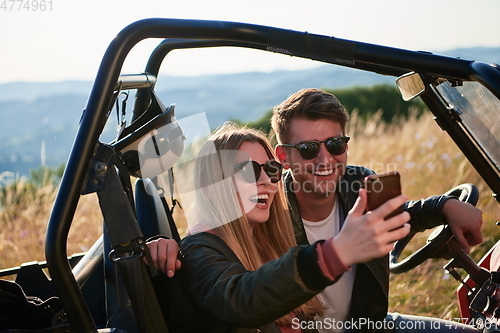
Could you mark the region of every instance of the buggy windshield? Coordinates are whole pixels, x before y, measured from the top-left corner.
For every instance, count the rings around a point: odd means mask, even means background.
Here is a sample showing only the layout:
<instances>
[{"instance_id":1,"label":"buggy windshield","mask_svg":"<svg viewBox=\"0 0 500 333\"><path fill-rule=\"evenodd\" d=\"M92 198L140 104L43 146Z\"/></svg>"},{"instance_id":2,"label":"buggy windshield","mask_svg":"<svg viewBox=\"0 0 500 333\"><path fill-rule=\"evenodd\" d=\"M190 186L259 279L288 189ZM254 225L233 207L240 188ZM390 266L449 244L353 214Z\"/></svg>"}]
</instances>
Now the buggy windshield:
<instances>
[{"instance_id":1,"label":"buggy windshield","mask_svg":"<svg viewBox=\"0 0 500 333\"><path fill-rule=\"evenodd\" d=\"M478 146L481 151L486 155L488 160L493 164L498 172L500 169L500 150L497 149L500 145L500 100L487 89L479 83L475 82L464 82L463 85L454 87L447 81L437 86L437 90L446 103L448 109L456 114L460 118L460 123Z\"/></svg>"}]
</instances>

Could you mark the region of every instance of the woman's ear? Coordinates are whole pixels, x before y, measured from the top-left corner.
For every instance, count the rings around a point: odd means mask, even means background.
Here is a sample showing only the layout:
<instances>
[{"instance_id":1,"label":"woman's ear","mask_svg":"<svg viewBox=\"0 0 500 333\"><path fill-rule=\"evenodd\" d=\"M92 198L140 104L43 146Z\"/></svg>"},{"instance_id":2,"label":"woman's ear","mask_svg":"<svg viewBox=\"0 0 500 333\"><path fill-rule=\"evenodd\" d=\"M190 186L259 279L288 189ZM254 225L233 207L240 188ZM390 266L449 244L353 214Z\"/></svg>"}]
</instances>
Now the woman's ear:
<instances>
[{"instance_id":1,"label":"woman's ear","mask_svg":"<svg viewBox=\"0 0 500 333\"><path fill-rule=\"evenodd\" d=\"M290 166L287 162L288 156L285 148L281 146L276 146L275 149L275 154L277 157L280 163L283 164L285 170L290 168Z\"/></svg>"}]
</instances>

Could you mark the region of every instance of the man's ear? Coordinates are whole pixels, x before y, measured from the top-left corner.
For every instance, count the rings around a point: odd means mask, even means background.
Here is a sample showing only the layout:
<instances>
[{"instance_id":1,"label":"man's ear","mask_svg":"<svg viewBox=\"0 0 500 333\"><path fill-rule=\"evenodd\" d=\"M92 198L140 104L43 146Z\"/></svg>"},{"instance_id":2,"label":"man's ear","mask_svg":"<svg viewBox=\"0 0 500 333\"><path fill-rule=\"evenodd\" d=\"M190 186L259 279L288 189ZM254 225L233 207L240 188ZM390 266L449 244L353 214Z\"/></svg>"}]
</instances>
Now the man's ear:
<instances>
[{"instance_id":1,"label":"man's ear","mask_svg":"<svg viewBox=\"0 0 500 333\"><path fill-rule=\"evenodd\" d=\"M283 164L284 168L286 169L290 168L290 166L287 162L288 156L285 148L281 146L276 146L275 149L275 153L280 163Z\"/></svg>"}]
</instances>

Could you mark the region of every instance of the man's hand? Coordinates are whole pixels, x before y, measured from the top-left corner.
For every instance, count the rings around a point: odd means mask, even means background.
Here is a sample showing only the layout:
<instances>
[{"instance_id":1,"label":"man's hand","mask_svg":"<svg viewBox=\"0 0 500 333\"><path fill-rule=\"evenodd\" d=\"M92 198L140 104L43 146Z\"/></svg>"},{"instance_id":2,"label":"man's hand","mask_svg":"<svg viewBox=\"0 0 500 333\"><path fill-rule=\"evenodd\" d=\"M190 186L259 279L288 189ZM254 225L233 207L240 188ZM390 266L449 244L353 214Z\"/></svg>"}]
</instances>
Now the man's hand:
<instances>
[{"instance_id":1,"label":"man's hand","mask_svg":"<svg viewBox=\"0 0 500 333\"><path fill-rule=\"evenodd\" d=\"M410 219L410 213L404 212L387 220L383 219L398 207L404 204L407 200L407 196L401 195L388 201L376 209L363 214L366 208L367 199L366 190L360 189L358 198L355 204L347 216L343 226L340 232L333 240L334 247L340 259L347 267L357 263L363 263L376 258L382 257L391 251L395 242L407 235L410 231L410 225L407 223Z\"/></svg>"},{"instance_id":2,"label":"man's hand","mask_svg":"<svg viewBox=\"0 0 500 333\"><path fill-rule=\"evenodd\" d=\"M151 254L152 260L156 269L161 271L169 277L173 277L176 270L179 270L181 267L181 261L177 258L179 250L179 247L176 241L172 239L159 238L150 242L146 244L148 247Z\"/></svg>"},{"instance_id":3,"label":"man's hand","mask_svg":"<svg viewBox=\"0 0 500 333\"><path fill-rule=\"evenodd\" d=\"M443 213L447 220L448 224L460 246L461 246L465 253L470 253L470 246L480 244L482 241L481 227L483 222L482 219L482 211L468 203L453 199L448 199L443 206Z\"/></svg>"}]
</instances>

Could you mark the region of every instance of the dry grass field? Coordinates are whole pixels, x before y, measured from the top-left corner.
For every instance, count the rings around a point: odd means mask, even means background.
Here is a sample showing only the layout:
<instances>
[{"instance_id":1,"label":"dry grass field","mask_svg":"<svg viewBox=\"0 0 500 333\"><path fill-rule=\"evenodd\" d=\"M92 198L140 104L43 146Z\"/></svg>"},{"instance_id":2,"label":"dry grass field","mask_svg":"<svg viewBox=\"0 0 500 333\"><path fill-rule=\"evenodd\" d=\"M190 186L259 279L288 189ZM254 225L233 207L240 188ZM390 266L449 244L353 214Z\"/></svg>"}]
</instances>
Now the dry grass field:
<instances>
[{"instance_id":1,"label":"dry grass field","mask_svg":"<svg viewBox=\"0 0 500 333\"><path fill-rule=\"evenodd\" d=\"M380 115L376 115L367 123L361 123L354 114L349 126L348 133L351 137L349 157L350 164L364 165L378 172L398 170L402 177L403 192L411 199L417 199L435 194L439 194L461 183L469 182L477 185L482 195L478 204L483 211L484 223L483 227L484 243L472 249L473 258L478 259L499 239L500 233L494 223L500 219L498 205L491 197L491 192L449 138L433 121L431 115L425 115L419 119L412 117L408 120L395 121L391 124L384 124L377 121ZM0 269L16 266L28 261L45 261L43 247L46 225L57 189L49 184L40 188L34 188L21 181L12 187L0 192L0 202L4 205L0 209ZM454 293L458 283L443 272L442 266L447 262L441 260L427 262L408 273L391 276L390 303L390 310L405 313L436 316L447 319L459 317ZM96 194L81 197L70 233L68 244L68 254L86 251L101 234L102 217L98 209ZM414 249L425 241L425 235L411 242L409 249ZM177 220L182 221L183 215L181 210L177 209ZM176 180L180 179L181 175L177 175Z\"/></svg>"},{"instance_id":2,"label":"dry grass field","mask_svg":"<svg viewBox=\"0 0 500 333\"><path fill-rule=\"evenodd\" d=\"M397 170L401 173L402 191L412 200L443 193L460 183L473 183L478 187L481 195L477 206L483 210L483 243L471 249L471 256L476 260L482 257L500 237L500 228L495 225L495 221L500 221L500 211L497 203L492 197L491 191L445 132L439 128L430 115L425 115L419 119L412 117L406 121L400 120L388 125L378 122L375 116L368 124L363 124L353 117L348 132L354 139L350 144L349 163L367 166L378 172ZM441 269L448 262L444 260L429 260L412 271L398 275L391 274L390 295L390 311L412 314L434 316L446 319L459 318L459 315L455 293L459 283ZM423 245L430 231L414 237L407 250L411 251Z\"/></svg>"}]
</instances>

